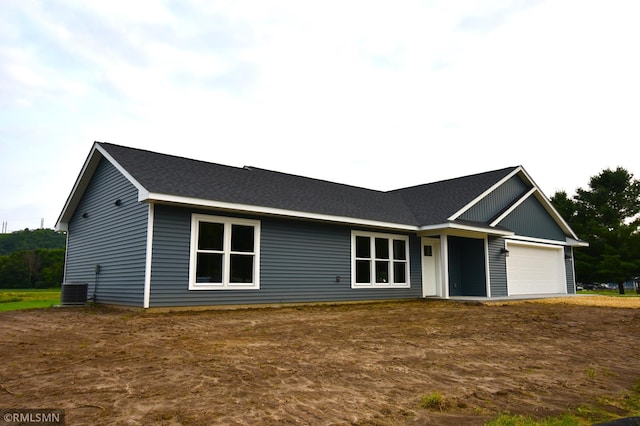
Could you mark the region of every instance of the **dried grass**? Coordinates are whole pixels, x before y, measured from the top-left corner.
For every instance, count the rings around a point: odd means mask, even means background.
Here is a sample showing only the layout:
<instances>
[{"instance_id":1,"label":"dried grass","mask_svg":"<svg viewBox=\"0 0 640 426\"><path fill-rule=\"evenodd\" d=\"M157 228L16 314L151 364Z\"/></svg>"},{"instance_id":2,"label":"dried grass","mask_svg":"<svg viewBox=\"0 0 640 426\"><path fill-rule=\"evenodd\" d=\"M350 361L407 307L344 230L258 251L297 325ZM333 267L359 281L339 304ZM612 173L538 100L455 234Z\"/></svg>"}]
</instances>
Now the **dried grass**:
<instances>
[{"instance_id":1,"label":"dried grass","mask_svg":"<svg viewBox=\"0 0 640 426\"><path fill-rule=\"evenodd\" d=\"M627 308L640 309L640 297L627 296L627 297L606 296L602 295L577 295L573 296L561 297L554 298L532 299L508 303L530 303L553 304L577 305L586 306L594 306L618 308ZM500 304L500 302L495 302L496 304ZM492 304L490 301L488 304Z\"/></svg>"}]
</instances>

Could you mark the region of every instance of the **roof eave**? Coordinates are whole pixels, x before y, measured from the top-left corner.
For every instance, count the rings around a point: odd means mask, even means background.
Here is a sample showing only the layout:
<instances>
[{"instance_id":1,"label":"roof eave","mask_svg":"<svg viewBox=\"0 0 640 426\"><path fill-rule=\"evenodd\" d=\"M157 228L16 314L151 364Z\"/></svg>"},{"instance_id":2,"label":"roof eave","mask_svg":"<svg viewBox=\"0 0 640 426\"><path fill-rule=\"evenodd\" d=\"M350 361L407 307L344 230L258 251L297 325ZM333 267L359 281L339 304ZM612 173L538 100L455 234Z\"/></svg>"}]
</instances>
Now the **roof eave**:
<instances>
[{"instance_id":1,"label":"roof eave","mask_svg":"<svg viewBox=\"0 0 640 426\"><path fill-rule=\"evenodd\" d=\"M566 241L568 246L575 247L589 247L589 243L585 241L568 237L567 236Z\"/></svg>"},{"instance_id":2,"label":"roof eave","mask_svg":"<svg viewBox=\"0 0 640 426\"><path fill-rule=\"evenodd\" d=\"M427 232L429 231L436 232L434 231L443 232L456 231L473 232L498 236L511 236L516 234L512 231L503 229L499 229L489 226L466 224L467 223L448 222L444 223L429 225L419 227L419 231Z\"/></svg>"},{"instance_id":3,"label":"roof eave","mask_svg":"<svg viewBox=\"0 0 640 426\"><path fill-rule=\"evenodd\" d=\"M303 219L358 225L370 227L376 227L416 232L420 229L417 225L389 222L385 221L333 215L262 206L204 199L167 194L150 192L145 192L139 191L139 201L144 202L150 202L168 204L193 206L231 211L237 212L289 217Z\"/></svg>"}]
</instances>

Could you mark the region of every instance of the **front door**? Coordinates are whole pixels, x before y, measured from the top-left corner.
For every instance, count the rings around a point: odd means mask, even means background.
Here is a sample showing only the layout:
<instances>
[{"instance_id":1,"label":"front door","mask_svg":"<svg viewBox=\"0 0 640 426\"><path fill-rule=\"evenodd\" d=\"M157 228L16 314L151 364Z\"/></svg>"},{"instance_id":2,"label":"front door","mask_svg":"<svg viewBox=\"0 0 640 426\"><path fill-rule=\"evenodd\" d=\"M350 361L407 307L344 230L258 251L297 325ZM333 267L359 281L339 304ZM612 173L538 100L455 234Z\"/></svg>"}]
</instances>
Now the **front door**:
<instances>
[{"instance_id":1,"label":"front door","mask_svg":"<svg viewBox=\"0 0 640 426\"><path fill-rule=\"evenodd\" d=\"M423 237L421 240L422 242L422 267L423 297L432 296L441 296L441 285L440 262L440 239L438 238Z\"/></svg>"}]
</instances>

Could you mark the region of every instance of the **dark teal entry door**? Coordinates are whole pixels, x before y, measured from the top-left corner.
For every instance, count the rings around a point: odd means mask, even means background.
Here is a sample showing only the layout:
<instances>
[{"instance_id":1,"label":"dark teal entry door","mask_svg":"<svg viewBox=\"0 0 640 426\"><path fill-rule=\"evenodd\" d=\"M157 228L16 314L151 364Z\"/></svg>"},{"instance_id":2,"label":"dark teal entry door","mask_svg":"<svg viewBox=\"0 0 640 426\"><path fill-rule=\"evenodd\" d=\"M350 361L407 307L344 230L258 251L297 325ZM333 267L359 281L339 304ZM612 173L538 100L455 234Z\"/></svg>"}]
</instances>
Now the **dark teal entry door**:
<instances>
[{"instance_id":1,"label":"dark teal entry door","mask_svg":"<svg viewBox=\"0 0 640 426\"><path fill-rule=\"evenodd\" d=\"M448 254L449 296L476 296L487 297L486 280L485 243L483 239L449 236L448 239Z\"/></svg>"}]
</instances>

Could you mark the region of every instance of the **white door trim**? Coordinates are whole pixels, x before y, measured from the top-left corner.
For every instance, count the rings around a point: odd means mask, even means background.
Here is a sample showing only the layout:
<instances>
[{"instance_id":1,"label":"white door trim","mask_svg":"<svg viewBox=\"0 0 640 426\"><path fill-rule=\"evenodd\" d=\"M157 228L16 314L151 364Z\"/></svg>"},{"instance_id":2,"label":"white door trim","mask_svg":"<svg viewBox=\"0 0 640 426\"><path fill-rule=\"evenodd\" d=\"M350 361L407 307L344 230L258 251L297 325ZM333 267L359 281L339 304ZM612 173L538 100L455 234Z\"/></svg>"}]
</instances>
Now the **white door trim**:
<instances>
[{"instance_id":1,"label":"white door trim","mask_svg":"<svg viewBox=\"0 0 640 426\"><path fill-rule=\"evenodd\" d=\"M422 237L420 252L421 256L422 278L422 296L427 297L432 296L441 297L443 296L442 275L442 260L440 239L426 237ZM425 252L425 246L431 246L431 256L427 256Z\"/></svg>"}]
</instances>

